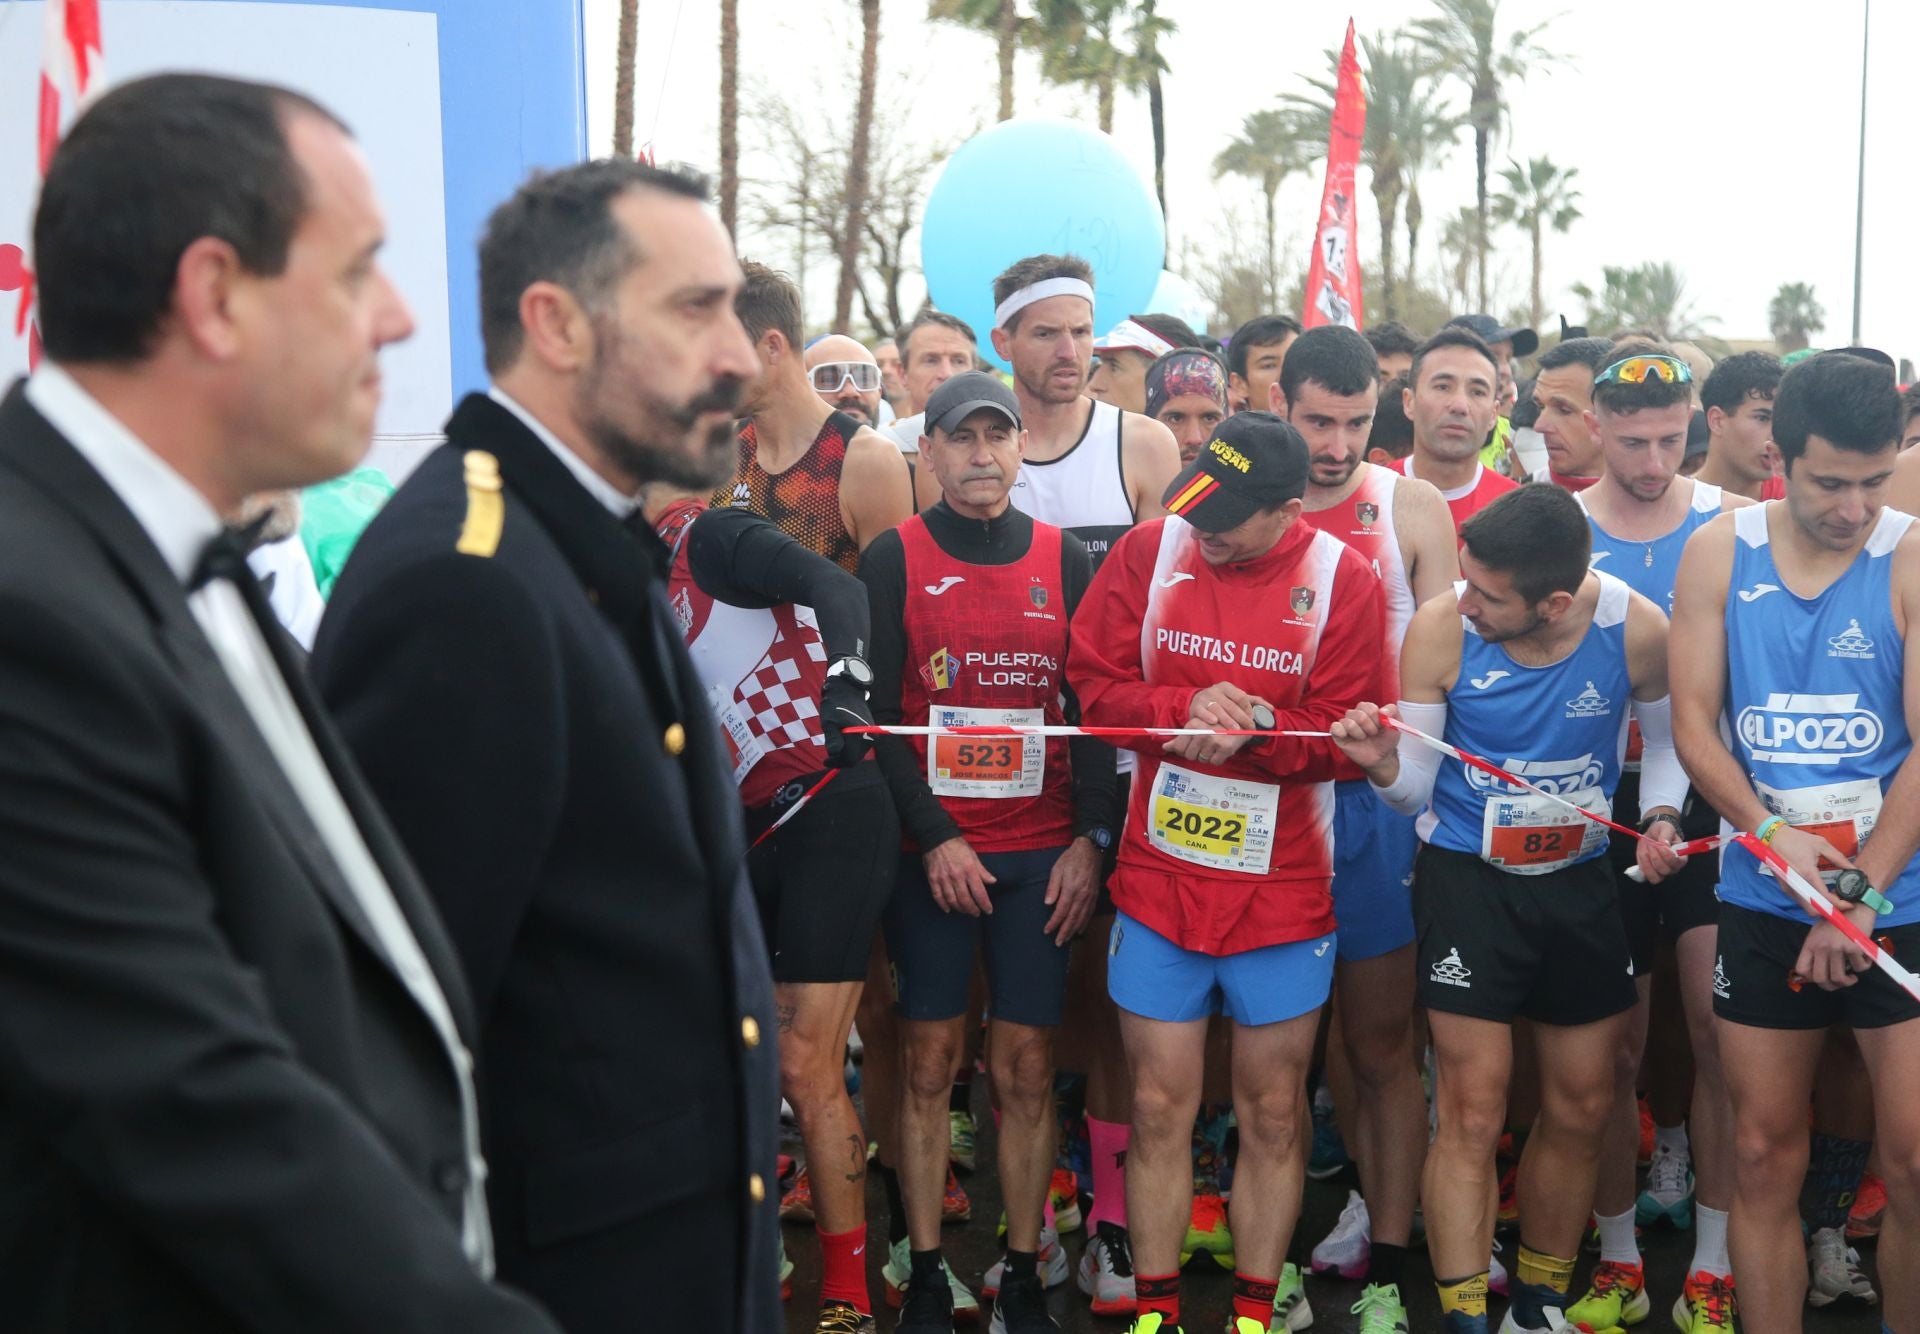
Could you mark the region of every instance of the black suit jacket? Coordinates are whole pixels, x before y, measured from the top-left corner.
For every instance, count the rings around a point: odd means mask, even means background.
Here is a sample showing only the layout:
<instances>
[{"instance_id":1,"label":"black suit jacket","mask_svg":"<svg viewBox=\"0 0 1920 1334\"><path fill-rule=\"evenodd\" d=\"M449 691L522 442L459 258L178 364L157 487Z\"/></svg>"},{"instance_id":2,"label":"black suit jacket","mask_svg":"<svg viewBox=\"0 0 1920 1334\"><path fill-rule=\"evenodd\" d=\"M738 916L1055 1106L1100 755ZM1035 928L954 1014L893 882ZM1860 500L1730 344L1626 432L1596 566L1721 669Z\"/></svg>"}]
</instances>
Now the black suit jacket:
<instances>
[{"instance_id":1,"label":"black suit jacket","mask_svg":"<svg viewBox=\"0 0 1920 1334\"><path fill-rule=\"evenodd\" d=\"M15 387L0 405L0 1294L0 1327L39 1332L314 1330L552 1331L534 1307L480 1280L461 1254L457 1221L466 1175L457 1087L440 1038L401 982L188 607L183 589L125 505ZM471 1008L450 946L406 859L331 732L319 721L314 736L464 1030L472 1033Z\"/></svg>"},{"instance_id":2,"label":"black suit jacket","mask_svg":"<svg viewBox=\"0 0 1920 1334\"><path fill-rule=\"evenodd\" d=\"M483 1116L502 1278L533 1291L575 1333L636 1328L767 1331L779 1328L775 1247L776 1061L768 959L745 877L739 804L717 732L662 591L663 548L649 530L619 523L509 410L478 394L461 403L446 428L450 443L425 459L363 535L335 589L314 648L314 676L439 905L467 967L481 1019ZM467 450L490 454L505 489L469 491ZM497 495L505 502L494 542L486 519Z\"/></svg>"}]
</instances>

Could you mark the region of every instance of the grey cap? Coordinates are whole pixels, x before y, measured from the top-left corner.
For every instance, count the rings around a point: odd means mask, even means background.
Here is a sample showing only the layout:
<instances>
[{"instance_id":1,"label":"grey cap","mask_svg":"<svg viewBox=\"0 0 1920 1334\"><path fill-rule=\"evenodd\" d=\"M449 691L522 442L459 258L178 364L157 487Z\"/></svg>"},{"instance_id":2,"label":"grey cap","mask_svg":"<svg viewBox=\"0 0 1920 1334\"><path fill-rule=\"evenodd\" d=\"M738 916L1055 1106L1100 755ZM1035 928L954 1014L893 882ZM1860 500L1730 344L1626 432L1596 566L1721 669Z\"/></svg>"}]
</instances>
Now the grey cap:
<instances>
[{"instance_id":1,"label":"grey cap","mask_svg":"<svg viewBox=\"0 0 1920 1334\"><path fill-rule=\"evenodd\" d=\"M947 433L957 430L967 417L982 409L992 409L1002 413L1016 430L1022 425L1018 401L1012 390L993 374L977 371L968 371L950 377L933 391L927 402L923 429L929 436L935 428Z\"/></svg>"}]
</instances>

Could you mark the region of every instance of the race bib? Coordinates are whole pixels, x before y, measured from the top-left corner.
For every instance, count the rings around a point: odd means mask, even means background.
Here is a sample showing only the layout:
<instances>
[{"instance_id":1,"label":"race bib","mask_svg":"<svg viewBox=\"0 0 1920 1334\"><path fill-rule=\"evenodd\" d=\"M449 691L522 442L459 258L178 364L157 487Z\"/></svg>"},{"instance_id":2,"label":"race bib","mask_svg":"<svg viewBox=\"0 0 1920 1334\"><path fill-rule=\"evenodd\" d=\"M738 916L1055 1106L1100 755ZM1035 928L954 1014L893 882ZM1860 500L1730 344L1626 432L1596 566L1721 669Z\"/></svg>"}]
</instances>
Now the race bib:
<instances>
[{"instance_id":1,"label":"race bib","mask_svg":"<svg viewBox=\"0 0 1920 1334\"><path fill-rule=\"evenodd\" d=\"M1825 839L1851 861L1876 824L1883 797L1877 780L1861 779L1797 789L1777 789L1755 782L1755 789L1770 813L1783 817L1792 827ZM1822 875L1828 882L1837 877L1838 868L1830 868L1823 859ZM1761 870L1771 875L1771 871L1763 862Z\"/></svg>"},{"instance_id":2,"label":"race bib","mask_svg":"<svg viewBox=\"0 0 1920 1334\"><path fill-rule=\"evenodd\" d=\"M1046 739L1035 736L1020 737L935 735L928 738L928 785L937 796L1000 799L1032 797L1042 793ZM933 708L928 723L937 727L1011 726L1034 727L1044 725L1043 709L1001 710L963 708Z\"/></svg>"},{"instance_id":3,"label":"race bib","mask_svg":"<svg viewBox=\"0 0 1920 1334\"><path fill-rule=\"evenodd\" d=\"M1546 798L1530 793L1489 795L1484 804L1482 858L1489 863L1511 873L1533 875L1565 868L1591 854L1606 842L1606 828ZM1601 789L1588 787L1567 795L1567 800L1596 815L1610 816L1610 807Z\"/></svg>"},{"instance_id":4,"label":"race bib","mask_svg":"<svg viewBox=\"0 0 1920 1334\"><path fill-rule=\"evenodd\" d=\"M1279 785L1201 774L1164 762L1157 772L1151 797L1149 839L1156 848L1180 860L1214 869L1261 875L1269 871L1279 796Z\"/></svg>"},{"instance_id":5,"label":"race bib","mask_svg":"<svg viewBox=\"0 0 1920 1334\"><path fill-rule=\"evenodd\" d=\"M737 786L769 749L764 739L753 733L744 714L737 705L729 702L719 707L717 713L723 736L726 742L734 780Z\"/></svg>"}]
</instances>

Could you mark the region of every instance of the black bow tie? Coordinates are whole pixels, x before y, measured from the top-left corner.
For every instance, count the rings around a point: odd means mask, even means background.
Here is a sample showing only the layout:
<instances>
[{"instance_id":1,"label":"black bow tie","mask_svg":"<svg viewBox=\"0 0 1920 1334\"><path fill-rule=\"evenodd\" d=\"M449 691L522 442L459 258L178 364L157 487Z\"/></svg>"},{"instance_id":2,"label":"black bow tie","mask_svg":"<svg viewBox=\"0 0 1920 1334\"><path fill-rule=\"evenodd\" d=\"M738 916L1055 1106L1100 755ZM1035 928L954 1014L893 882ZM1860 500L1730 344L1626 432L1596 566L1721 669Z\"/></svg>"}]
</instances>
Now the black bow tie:
<instances>
[{"instance_id":1,"label":"black bow tie","mask_svg":"<svg viewBox=\"0 0 1920 1334\"><path fill-rule=\"evenodd\" d=\"M244 585L243 575L250 577L251 571L247 561L248 554L258 543L259 537L271 515L263 513L245 525L228 525L205 545L188 582L188 592L196 592L210 582L223 579Z\"/></svg>"}]
</instances>

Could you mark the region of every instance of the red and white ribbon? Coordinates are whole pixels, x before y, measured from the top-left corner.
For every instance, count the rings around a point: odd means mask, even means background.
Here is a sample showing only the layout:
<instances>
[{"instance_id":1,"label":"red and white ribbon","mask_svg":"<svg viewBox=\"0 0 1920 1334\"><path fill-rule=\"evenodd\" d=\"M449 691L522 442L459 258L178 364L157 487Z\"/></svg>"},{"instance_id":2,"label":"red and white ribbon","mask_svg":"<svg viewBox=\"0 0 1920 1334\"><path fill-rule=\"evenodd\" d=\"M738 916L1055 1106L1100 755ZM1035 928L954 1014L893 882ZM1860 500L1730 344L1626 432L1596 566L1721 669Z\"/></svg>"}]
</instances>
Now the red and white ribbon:
<instances>
[{"instance_id":1,"label":"red and white ribbon","mask_svg":"<svg viewBox=\"0 0 1920 1334\"><path fill-rule=\"evenodd\" d=\"M1179 737L1188 736L1224 736L1285 737L1330 739L1330 733L1323 731L1301 731L1212 728L1102 727L1059 725L1016 726L1012 725L924 726L875 725L849 726L842 729L846 734L931 737L938 735L1012 737L1020 736L1113 738L1135 736Z\"/></svg>"}]
</instances>

